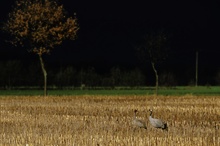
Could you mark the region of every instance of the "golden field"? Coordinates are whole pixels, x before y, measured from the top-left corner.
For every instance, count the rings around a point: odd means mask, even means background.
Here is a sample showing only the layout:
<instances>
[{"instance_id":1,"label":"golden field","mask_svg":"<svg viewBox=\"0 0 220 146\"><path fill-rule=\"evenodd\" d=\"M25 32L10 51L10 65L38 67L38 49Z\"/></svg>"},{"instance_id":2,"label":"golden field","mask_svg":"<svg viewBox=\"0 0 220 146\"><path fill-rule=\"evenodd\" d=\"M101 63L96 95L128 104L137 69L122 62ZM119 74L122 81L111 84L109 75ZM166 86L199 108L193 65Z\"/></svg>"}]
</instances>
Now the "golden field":
<instances>
[{"instance_id":1,"label":"golden field","mask_svg":"<svg viewBox=\"0 0 220 146\"><path fill-rule=\"evenodd\" d=\"M85 95L83 96L50 96L46 97L38 96L0 96L0 146L37 146L41 145L54 146L155 146L220 146L220 96L194 96L190 95L178 96L155 96L151 95L143 96L97 96ZM148 121L149 114L148 109L153 109L153 117L162 119L168 123L168 131L153 128ZM138 109L138 118L145 120L147 124L147 129L141 129L132 125L133 113L134 109Z\"/></svg>"}]
</instances>

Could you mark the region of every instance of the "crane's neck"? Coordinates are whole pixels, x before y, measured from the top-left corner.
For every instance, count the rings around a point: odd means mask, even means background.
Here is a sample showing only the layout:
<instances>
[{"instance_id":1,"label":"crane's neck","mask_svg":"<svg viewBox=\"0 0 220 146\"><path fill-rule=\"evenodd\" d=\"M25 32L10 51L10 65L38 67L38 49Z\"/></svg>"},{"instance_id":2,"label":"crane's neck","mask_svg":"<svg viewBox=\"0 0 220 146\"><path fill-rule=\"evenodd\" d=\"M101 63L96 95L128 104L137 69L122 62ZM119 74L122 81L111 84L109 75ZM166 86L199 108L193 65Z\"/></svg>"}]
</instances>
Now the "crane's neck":
<instances>
[{"instance_id":1,"label":"crane's neck","mask_svg":"<svg viewBox=\"0 0 220 146\"><path fill-rule=\"evenodd\" d=\"M150 117L152 117L152 111L150 111Z\"/></svg>"},{"instance_id":2,"label":"crane's neck","mask_svg":"<svg viewBox=\"0 0 220 146\"><path fill-rule=\"evenodd\" d=\"M136 112L134 112L134 119L136 119Z\"/></svg>"}]
</instances>

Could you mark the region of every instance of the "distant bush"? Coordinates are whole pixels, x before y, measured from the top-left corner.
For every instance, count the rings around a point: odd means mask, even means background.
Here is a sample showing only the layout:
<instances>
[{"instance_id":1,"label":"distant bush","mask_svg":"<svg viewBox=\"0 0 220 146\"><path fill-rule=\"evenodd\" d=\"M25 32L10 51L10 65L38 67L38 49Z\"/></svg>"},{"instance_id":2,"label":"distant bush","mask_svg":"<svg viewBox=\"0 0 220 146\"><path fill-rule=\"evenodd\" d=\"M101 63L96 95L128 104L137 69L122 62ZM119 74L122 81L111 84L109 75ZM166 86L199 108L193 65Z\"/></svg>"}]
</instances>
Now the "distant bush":
<instances>
[{"instance_id":1,"label":"distant bush","mask_svg":"<svg viewBox=\"0 0 220 146\"><path fill-rule=\"evenodd\" d=\"M162 73L159 77L159 85L162 86L170 87L177 86L177 83L175 75L171 72L166 72Z\"/></svg>"}]
</instances>

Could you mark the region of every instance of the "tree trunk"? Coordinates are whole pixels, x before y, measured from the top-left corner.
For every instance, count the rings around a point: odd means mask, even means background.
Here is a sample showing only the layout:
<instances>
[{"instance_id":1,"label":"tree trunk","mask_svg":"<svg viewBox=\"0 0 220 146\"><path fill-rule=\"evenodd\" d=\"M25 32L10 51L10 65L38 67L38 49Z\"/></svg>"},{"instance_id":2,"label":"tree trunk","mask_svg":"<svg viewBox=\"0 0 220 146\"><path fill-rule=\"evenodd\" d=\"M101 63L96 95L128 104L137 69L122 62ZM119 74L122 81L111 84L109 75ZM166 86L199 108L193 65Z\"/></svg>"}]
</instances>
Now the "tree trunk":
<instances>
[{"instance_id":1,"label":"tree trunk","mask_svg":"<svg viewBox=\"0 0 220 146\"><path fill-rule=\"evenodd\" d=\"M155 94L158 95L158 91L159 83L159 77L156 69L155 66L154 62L151 62L153 70L154 70L156 79L156 87Z\"/></svg>"},{"instance_id":2,"label":"tree trunk","mask_svg":"<svg viewBox=\"0 0 220 146\"><path fill-rule=\"evenodd\" d=\"M42 70L44 77L44 96L47 96L47 74L44 64L42 57L42 55L39 55L40 62Z\"/></svg>"}]
</instances>

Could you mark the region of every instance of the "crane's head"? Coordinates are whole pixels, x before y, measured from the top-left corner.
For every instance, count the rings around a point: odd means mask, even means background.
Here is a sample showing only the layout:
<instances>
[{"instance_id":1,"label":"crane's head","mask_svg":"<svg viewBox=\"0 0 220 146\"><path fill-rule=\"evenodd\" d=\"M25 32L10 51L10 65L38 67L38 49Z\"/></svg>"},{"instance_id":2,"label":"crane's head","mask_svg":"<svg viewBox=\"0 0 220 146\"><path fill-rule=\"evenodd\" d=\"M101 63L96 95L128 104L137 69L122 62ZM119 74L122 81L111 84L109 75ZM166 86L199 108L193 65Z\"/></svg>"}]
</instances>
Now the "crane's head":
<instances>
[{"instance_id":1,"label":"crane's head","mask_svg":"<svg viewBox=\"0 0 220 146\"><path fill-rule=\"evenodd\" d=\"M150 115L151 117L153 110L152 109L149 109Z\"/></svg>"},{"instance_id":2,"label":"crane's head","mask_svg":"<svg viewBox=\"0 0 220 146\"><path fill-rule=\"evenodd\" d=\"M136 114L138 110L136 109L134 111Z\"/></svg>"}]
</instances>

